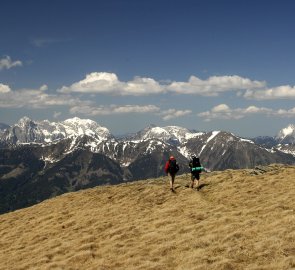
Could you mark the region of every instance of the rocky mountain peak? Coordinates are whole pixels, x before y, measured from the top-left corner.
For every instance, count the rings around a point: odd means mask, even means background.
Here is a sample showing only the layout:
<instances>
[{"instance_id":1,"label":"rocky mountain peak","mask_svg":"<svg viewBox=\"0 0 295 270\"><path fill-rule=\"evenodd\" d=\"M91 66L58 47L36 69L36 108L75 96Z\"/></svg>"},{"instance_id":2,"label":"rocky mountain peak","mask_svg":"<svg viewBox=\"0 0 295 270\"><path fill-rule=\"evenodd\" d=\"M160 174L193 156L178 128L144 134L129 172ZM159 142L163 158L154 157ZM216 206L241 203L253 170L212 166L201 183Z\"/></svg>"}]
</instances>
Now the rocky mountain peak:
<instances>
[{"instance_id":1,"label":"rocky mountain peak","mask_svg":"<svg viewBox=\"0 0 295 270\"><path fill-rule=\"evenodd\" d=\"M62 122L65 124L71 125L88 126L99 126L95 121L88 119L82 119L78 117L75 117L67 119L66 120Z\"/></svg>"},{"instance_id":2,"label":"rocky mountain peak","mask_svg":"<svg viewBox=\"0 0 295 270\"><path fill-rule=\"evenodd\" d=\"M19 126L21 128L25 128L36 125L36 124L33 120L26 116L25 116L20 119L19 120L16 124L16 126Z\"/></svg>"},{"instance_id":3,"label":"rocky mountain peak","mask_svg":"<svg viewBox=\"0 0 295 270\"><path fill-rule=\"evenodd\" d=\"M113 137L112 136L110 132L107 128L101 126L96 122L92 120L88 119L81 119L77 117L75 117L66 120L60 123L65 127L66 132L69 136L84 135L95 137L99 137L102 141L103 140Z\"/></svg>"},{"instance_id":4,"label":"rocky mountain peak","mask_svg":"<svg viewBox=\"0 0 295 270\"><path fill-rule=\"evenodd\" d=\"M107 128L101 126L97 123L89 119L81 119L77 117L72 118L66 120L62 122L51 122L47 120L36 122L27 117L23 117L13 126L5 131L1 140L14 143L29 143L33 142L44 143L51 143L51 142L71 137L74 137L86 135L92 137L97 141L105 140L111 138L112 136L110 132Z\"/></svg>"},{"instance_id":5,"label":"rocky mountain peak","mask_svg":"<svg viewBox=\"0 0 295 270\"><path fill-rule=\"evenodd\" d=\"M190 131L189 129L177 126L169 126L161 127L153 125L151 125L140 131L133 136L133 139L140 140L148 140L152 139L161 140L161 141L176 144L182 143L188 140L199 136L205 133L200 132Z\"/></svg>"},{"instance_id":6,"label":"rocky mountain peak","mask_svg":"<svg viewBox=\"0 0 295 270\"><path fill-rule=\"evenodd\" d=\"M282 140L289 136L291 136L295 138L295 125L293 124L289 124L287 127L280 130L277 136L277 138Z\"/></svg>"}]
</instances>

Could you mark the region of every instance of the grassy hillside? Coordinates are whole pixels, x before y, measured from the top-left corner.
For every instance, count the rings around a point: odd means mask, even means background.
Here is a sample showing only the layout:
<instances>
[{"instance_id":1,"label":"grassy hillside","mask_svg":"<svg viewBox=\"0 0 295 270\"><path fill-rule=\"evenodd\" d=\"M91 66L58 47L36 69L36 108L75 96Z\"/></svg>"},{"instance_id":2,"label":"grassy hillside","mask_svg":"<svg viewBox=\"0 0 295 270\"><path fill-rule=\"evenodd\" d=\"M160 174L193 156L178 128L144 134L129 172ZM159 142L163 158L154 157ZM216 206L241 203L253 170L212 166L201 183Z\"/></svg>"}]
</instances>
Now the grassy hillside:
<instances>
[{"instance_id":1,"label":"grassy hillside","mask_svg":"<svg viewBox=\"0 0 295 270\"><path fill-rule=\"evenodd\" d=\"M45 201L37 205L0 216L0 269L99 269L103 270L116 269L216 269L220 270L243 269L295 269L295 167L285 167L272 164L264 174L259 170L230 170L202 175L200 192L184 187L189 181L189 175L178 176L176 180L176 195L170 192L167 178L154 179L115 186L99 187L73 193L69 193L53 199Z\"/></svg>"}]
</instances>

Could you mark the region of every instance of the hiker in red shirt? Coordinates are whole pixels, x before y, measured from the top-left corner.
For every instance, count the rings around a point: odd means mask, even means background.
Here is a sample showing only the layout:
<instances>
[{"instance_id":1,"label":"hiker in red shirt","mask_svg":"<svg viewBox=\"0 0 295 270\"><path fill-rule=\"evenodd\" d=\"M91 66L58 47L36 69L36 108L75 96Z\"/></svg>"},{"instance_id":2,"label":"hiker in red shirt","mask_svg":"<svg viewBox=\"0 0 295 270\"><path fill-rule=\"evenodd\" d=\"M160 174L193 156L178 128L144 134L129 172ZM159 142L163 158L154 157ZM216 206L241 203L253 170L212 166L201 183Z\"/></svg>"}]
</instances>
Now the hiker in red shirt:
<instances>
[{"instance_id":1,"label":"hiker in red shirt","mask_svg":"<svg viewBox=\"0 0 295 270\"><path fill-rule=\"evenodd\" d=\"M171 178L170 181L170 190L173 192L175 192L173 187L176 174L178 172L179 168L179 167L174 156L171 156L167 162L166 161L165 168L165 172L167 175L169 174Z\"/></svg>"}]
</instances>

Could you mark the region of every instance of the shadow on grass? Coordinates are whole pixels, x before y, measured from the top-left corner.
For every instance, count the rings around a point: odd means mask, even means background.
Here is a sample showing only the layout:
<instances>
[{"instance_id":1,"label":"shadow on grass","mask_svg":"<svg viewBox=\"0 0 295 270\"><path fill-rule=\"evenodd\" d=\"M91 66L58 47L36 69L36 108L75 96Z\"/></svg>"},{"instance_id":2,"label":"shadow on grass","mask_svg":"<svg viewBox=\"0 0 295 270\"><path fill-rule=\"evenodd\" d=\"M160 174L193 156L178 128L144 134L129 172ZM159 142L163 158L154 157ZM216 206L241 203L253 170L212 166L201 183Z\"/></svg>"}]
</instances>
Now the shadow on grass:
<instances>
[{"instance_id":1,"label":"shadow on grass","mask_svg":"<svg viewBox=\"0 0 295 270\"><path fill-rule=\"evenodd\" d=\"M204 184L200 184L198 188L198 190L200 190L206 186L210 185L209 184L203 183Z\"/></svg>"},{"instance_id":2,"label":"shadow on grass","mask_svg":"<svg viewBox=\"0 0 295 270\"><path fill-rule=\"evenodd\" d=\"M201 183L197 189L198 190L200 190L206 186L210 185L206 183L203 183L202 185ZM186 188L190 188L190 185L185 185ZM194 186L194 188L195 188L195 187Z\"/></svg>"},{"instance_id":3,"label":"shadow on grass","mask_svg":"<svg viewBox=\"0 0 295 270\"><path fill-rule=\"evenodd\" d=\"M174 189L177 189L181 187L181 185L177 185L179 186L175 186Z\"/></svg>"}]
</instances>

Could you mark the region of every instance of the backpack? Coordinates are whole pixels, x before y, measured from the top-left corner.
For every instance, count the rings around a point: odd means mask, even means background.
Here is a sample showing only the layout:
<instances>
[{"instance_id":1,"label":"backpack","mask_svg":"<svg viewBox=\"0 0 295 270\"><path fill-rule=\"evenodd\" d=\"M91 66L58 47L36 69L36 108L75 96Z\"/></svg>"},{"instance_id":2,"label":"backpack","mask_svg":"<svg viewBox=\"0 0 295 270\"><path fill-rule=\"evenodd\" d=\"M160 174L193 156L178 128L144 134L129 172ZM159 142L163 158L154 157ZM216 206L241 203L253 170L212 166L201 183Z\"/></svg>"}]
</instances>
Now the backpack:
<instances>
[{"instance_id":1,"label":"backpack","mask_svg":"<svg viewBox=\"0 0 295 270\"><path fill-rule=\"evenodd\" d=\"M192 165L193 169L195 167L201 167L201 165L199 159L200 158L193 157L192 161Z\"/></svg>"},{"instance_id":2,"label":"backpack","mask_svg":"<svg viewBox=\"0 0 295 270\"><path fill-rule=\"evenodd\" d=\"M196 173L202 173L200 172L204 169L203 168L200 163L199 158L195 157L194 156L189 164L192 174L193 172Z\"/></svg>"},{"instance_id":3,"label":"backpack","mask_svg":"<svg viewBox=\"0 0 295 270\"><path fill-rule=\"evenodd\" d=\"M174 174L175 174L179 171L179 167L175 159L171 159L173 160L169 160L169 167L168 169L169 173Z\"/></svg>"}]
</instances>

